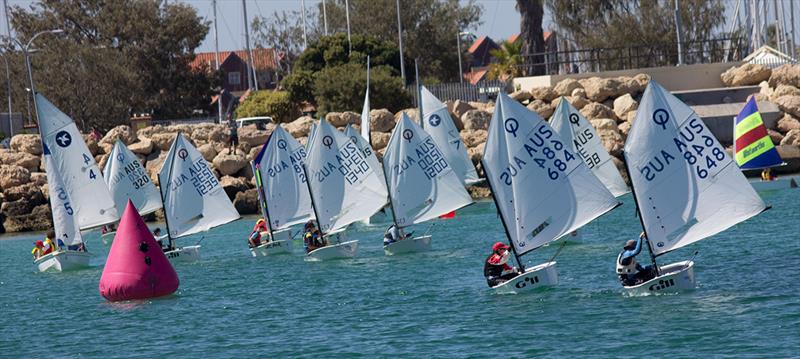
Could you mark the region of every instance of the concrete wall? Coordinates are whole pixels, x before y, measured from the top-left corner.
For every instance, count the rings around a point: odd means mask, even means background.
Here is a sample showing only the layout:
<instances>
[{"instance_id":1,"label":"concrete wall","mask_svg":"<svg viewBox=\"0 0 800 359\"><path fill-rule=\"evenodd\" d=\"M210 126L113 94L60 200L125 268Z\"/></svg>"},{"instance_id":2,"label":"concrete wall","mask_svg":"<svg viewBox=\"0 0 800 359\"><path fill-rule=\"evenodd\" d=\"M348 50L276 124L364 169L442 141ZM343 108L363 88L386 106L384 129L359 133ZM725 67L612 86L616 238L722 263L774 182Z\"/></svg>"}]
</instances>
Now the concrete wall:
<instances>
[{"instance_id":1,"label":"concrete wall","mask_svg":"<svg viewBox=\"0 0 800 359\"><path fill-rule=\"evenodd\" d=\"M729 68L740 65L740 62L701 64L694 65L661 67L589 73L527 77L514 78L514 88L527 89L539 87L553 86L562 80L568 78L577 79L593 77L610 78L608 77L633 76L642 73L647 74L666 89L672 91L682 91L725 87L719 76Z\"/></svg>"}]
</instances>

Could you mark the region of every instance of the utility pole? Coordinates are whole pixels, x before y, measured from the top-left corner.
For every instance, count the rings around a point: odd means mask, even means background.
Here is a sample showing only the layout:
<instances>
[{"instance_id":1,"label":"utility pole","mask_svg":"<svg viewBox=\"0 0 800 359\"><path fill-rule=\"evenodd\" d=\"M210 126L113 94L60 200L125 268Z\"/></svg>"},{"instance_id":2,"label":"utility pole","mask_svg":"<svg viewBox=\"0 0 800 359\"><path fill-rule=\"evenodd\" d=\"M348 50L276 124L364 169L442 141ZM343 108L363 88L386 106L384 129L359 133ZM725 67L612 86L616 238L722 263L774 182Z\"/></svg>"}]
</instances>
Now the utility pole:
<instances>
[{"instance_id":1,"label":"utility pole","mask_svg":"<svg viewBox=\"0 0 800 359\"><path fill-rule=\"evenodd\" d=\"M349 1L345 0L346 19L347 27L347 35L349 47L348 54L352 52L351 33L350 21L349 10Z\"/></svg>"},{"instance_id":2,"label":"utility pole","mask_svg":"<svg viewBox=\"0 0 800 359\"><path fill-rule=\"evenodd\" d=\"M460 84L463 84L463 78L462 59L462 54L461 50L460 43L461 34L460 29L457 28L457 53L458 57L459 73L459 78Z\"/></svg>"},{"instance_id":3,"label":"utility pole","mask_svg":"<svg viewBox=\"0 0 800 359\"><path fill-rule=\"evenodd\" d=\"M795 2L791 1L789 2L790 10L791 35L791 49L792 57L796 59L797 57L797 44L795 38L795 18L794 3Z\"/></svg>"},{"instance_id":4,"label":"utility pole","mask_svg":"<svg viewBox=\"0 0 800 359\"><path fill-rule=\"evenodd\" d=\"M245 36L246 44L246 48L248 60L247 62L250 69L247 69L248 75L248 89L252 90L255 88L254 83L256 79L253 78L255 74L255 70L253 64L253 58L251 49L250 44L249 37L248 18L246 8L246 0L242 0L243 11L244 25Z\"/></svg>"},{"instance_id":5,"label":"utility pole","mask_svg":"<svg viewBox=\"0 0 800 359\"><path fill-rule=\"evenodd\" d=\"M323 17L324 25L324 35L327 36L328 36L328 26L327 19L326 4L326 0L322 0Z\"/></svg>"},{"instance_id":6,"label":"utility pole","mask_svg":"<svg viewBox=\"0 0 800 359\"><path fill-rule=\"evenodd\" d=\"M5 63L6 68L7 86L8 115L9 121L9 125L10 137L14 136L13 122L12 117L12 101L10 75L10 71L8 59L8 53L4 53L3 56ZM7 35L10 39L12 36L10 32L10 24L8 14L8 7L7 0L3 0L4 10L7 31Z\"/></svg>"},{"instance_id":7,"label":"utility pole","mask_svg":"<svg viewBox=\"0 0 800 359\"><path fill-rule=\"evenodd\" d=\"M678 56L678 65L684 65L683 51L683 47L682 26L680 13L679 0L675 0L674 20L676 27L677 44Z\"/></svg>"},{"instance_id":8,"label":"utility pole","mask_svg":"<svg viewBox=\"0 0 800 359\"><path fill-rule=\"evenodd\" d=\"M398 30L399 44L400 60L401 76L404 86L406 83L406 78L404 64L403 46L402 37L402 29L400 11L400 1L396 0L397 14L397 22Z\"/></svg>"},{"instance_id":9,"label":"utility pole","mask_svg":"<svg viewBox=\"0 0 800 359\"><path fill-rule=\"evenodd\" d=\"M305 50L307 47L307 35L306 16L305 11L306 9L305 4L305 0L301 0L301 12L303 28L303 45L304 43L303 49Z\"/></svg>"},{"instance_id":10,"label":"utility pole","mask_svg":"<svg viewBox=\"0 0 800 359\"><path fill-rule=\"evenodd\" d=\"M218 73L220 68L219 45L218 37L217 16L217 11L216 0L212 0L213 12L214 37L215 51L215 69ZM220 89L217 101L218 103L218 123L222 123L223 119L222 109L223 91L222 85Z\"/></svg>"}]
</instances>

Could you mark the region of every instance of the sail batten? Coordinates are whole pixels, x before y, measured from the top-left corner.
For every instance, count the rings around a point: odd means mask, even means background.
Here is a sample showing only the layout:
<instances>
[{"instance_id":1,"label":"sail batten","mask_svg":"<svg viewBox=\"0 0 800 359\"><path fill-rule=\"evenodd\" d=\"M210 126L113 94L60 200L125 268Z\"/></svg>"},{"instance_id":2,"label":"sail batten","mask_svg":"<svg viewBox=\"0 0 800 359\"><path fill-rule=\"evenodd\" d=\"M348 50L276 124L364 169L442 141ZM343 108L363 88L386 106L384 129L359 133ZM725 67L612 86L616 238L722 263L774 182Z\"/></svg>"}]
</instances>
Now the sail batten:
<instances>
[{"instance_id":1,"label":"sail batten","mask_svg":"<svg viewBox=\"0 0 800 359\"><path fill-rule=\"evenodd\" d=\"M511 244L515 247L517 254L521 255L574 231L615 207L618 203L613 196L581 159L573 153L571 147L540 117L504 94L499 94L497 106L490 124L483 161L487 178L491 183L498 208L508 229Z\"/></svg>"},{"instance_id":2,"label":"sail batten","mask_svg":"<svg viewBox=\"0 0 800 359\"><path fill-rule=\"evenodd\" d=\"M151 180L145 168L138 159L124 144L121 140L117 140L103 170L104 177L116 205L119 214L125 210L128 199L130 199L141 215L151 213L162 207L160 193Z\"/></svg>"},{"instance_id":3,"label":"sail batten","mask_svg":"<svg viewBox=\"0 0 800 359\"><path fill-rule=\"evenodd\" d=\"M624 152L643 223L654 254L660 255L714 235L763 211L766 206L734 162L701 119L687 106L652 80L644 94L626 143Z\"/></svg>"},{"instance_id":4,"label":"sail batten","mask_svg":"<svg viewBox=\"0 0 800 359\"><path fill-rule=\"evenodd\" d=\"M383 169L387 174L392 199L391 203L396 223L401 227L423 222L473 203L471 197L465 189L461 180L447 161L445 156L431 136L407 116L403 114L401 120L397 123L387 146L383 160Z\"/></svg>"},{"instance_id":5,"label":"sail batten","mask_svg":"<svg viewBox=\"0 0 800 359\"><path fill-rule=\"evenodd\" d=\"M562 96L550 120L550 124L559 135L563 138L565 142L571 144L574 153L581 158L592 171L616 198L629 192L629 190L611 157L603 145L599 136L591 123Z\"/></svg>"},{"instance_id":6,"label":"sail batten","mask_svg":"<svg viewBox=\"0 0 800 359\"><path fill-rule=\"evenodd\" d=\"M36 93L34 98L36 102L39 121L39 128L43 144L48 148L53 165L53 169L61 176L61 183L68 194L79 228L85 229L93 228L118 221L119 217L118 211L95 160L72 119L62 112L40 94Z\"/></svg>"}]
</instances>

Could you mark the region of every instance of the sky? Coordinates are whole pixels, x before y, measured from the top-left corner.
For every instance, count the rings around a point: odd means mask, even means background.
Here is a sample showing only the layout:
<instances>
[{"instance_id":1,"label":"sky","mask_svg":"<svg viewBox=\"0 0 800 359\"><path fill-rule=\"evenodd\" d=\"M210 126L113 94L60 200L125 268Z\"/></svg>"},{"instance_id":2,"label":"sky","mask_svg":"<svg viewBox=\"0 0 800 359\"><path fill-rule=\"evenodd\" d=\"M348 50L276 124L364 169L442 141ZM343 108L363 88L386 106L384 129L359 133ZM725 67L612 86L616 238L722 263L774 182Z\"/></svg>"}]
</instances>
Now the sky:
<instances>
[{"instance_id":1,"label":"sky","mask_svg":"<svg viewBox=\"0 0 800 359\"><path fill-rule=\"evenodd\" d=\"M520 17L515 8L516 0L477 0L476 2L483 7L482 22L473 33L478 37L486 35L496 40L507 38L512 35L519 32L519 23ZM242 0L218 0L218 27L220 51L242 49L245 43L242 7ZM248 16L251 22L258 15L268 16L277 11L285 11L300 10L302 0L246 0ZM171 2L178 1L191 5L197 9L198 15L209 20L213 19L212 0L163 0ZM777 0L783 3L788 14L788 7L789 1L795 1L796 27L797 38L800 43L800 0ZM208 36L196 52L207 52L214 51L214 44L213 31L209 31ZM744 3L743 0L725 0L726 8L726 21L730 21L737 3ZM34 2L33 0L7 0L10 6L16 5L27 6ZM313 9L323 0L304 0L307 9ZM545 19L543 27L547 32L551 27L550 16L545 8ZM773 11L770 7L768 16L770 20L774 19ZM769 6L773 7L773 1L766 1ZM0 31L5 32L5 26L1 26ZM730 24L726 24L724 29L728 29Z\"/></svg>"}]
</instances>

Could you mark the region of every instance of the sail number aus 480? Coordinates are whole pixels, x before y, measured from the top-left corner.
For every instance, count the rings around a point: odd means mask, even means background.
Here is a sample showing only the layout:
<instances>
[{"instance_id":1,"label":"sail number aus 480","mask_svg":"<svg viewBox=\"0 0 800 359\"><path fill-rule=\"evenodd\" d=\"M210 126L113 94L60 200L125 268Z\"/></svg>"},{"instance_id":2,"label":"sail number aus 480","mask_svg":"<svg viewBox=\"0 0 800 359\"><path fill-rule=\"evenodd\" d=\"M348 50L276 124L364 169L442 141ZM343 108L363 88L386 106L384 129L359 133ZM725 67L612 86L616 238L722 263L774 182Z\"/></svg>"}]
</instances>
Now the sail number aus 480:
<instances>
[{"instance_id":1,"label":"sail number aus 480","mask_svg":"<svg viewBox=\"0 0 800 359\"><path fill-rule=\"evenodd\" d=\"M554 132L542 121L538 126L522 145L522 154L512 156L509 163L501 173L500 178L504 184L510 186L513 182L513 178L523 171L529 163L534 163L546 172L548 178L555 181L570 167L570 162L575 160L575 156L568 150L557 136L554 139Z\"/></svg>"}]
</instances>

